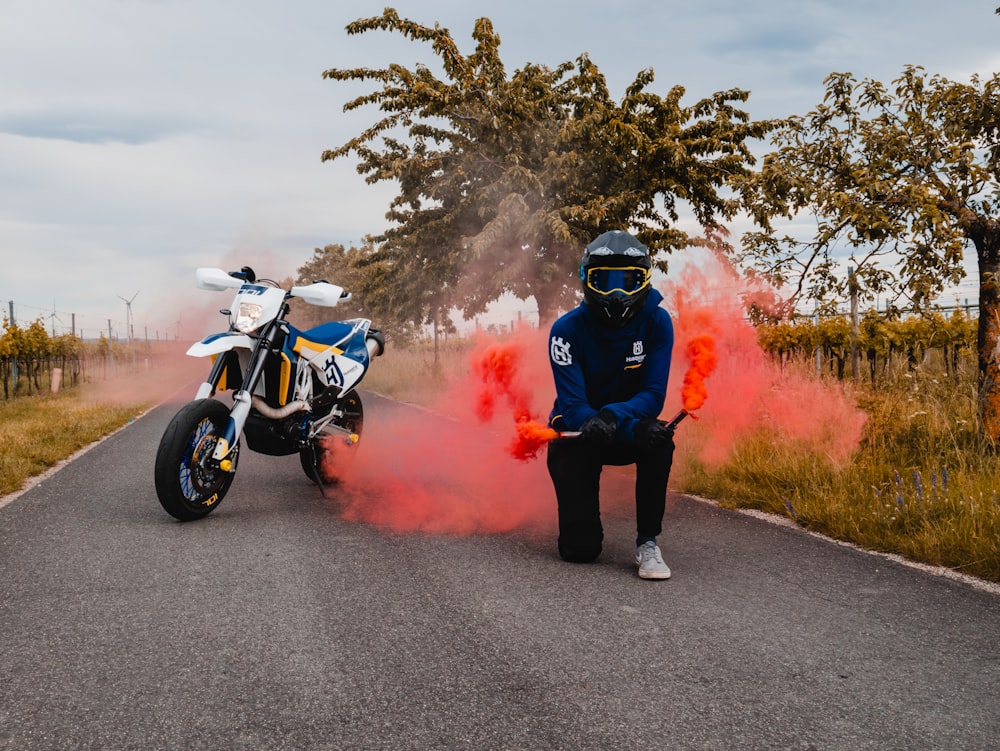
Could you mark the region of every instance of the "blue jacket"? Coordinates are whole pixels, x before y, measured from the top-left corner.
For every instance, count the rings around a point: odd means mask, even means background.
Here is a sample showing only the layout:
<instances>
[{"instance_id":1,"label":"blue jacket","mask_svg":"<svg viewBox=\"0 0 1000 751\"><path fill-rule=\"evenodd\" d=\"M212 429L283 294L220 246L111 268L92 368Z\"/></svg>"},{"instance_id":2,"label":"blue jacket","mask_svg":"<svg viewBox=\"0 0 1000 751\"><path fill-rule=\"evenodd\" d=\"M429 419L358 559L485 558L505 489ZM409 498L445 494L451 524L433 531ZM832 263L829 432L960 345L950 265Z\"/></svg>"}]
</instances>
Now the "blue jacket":
<instances>
[{"instance_id":1,"label":"blue jacket","mask_svg":"<svg viewBox=\"0 0 1000 751\"><path fill-rule=\"evenodd\" d=\"M618 425L616 441L634 441L634 425L643 418L658 417L664 404L674 338L672 320L667 310L658 306L663 299L658 290L652 288L640 312L620 329L603 323L585 302L554 321L549 338L549 354L556 390L556 398L549 422L557 430L578 431L586 420L604 408L615 414Z\"/></svg>"}]
</instances>

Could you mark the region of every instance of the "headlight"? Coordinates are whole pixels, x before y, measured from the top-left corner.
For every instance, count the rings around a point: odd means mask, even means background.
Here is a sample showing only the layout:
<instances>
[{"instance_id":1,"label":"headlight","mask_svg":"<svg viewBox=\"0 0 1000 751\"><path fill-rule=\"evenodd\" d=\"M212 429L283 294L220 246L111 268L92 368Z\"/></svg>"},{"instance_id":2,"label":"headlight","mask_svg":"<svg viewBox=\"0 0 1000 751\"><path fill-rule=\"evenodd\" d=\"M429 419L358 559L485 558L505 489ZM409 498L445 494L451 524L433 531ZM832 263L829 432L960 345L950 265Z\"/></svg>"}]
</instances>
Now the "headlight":
<instances>
[{"instance_id":1,"label":"headlight","mask_svg":"<svg viewBox=\"0 0 1000 751\"><path fill-rule=\"evenodd\" d=\"M241 302L235 317L234 326L236 330L246 334L253 332L257 329L263 310L262 305L250 303Z\"/></svg>"}]
</instances>

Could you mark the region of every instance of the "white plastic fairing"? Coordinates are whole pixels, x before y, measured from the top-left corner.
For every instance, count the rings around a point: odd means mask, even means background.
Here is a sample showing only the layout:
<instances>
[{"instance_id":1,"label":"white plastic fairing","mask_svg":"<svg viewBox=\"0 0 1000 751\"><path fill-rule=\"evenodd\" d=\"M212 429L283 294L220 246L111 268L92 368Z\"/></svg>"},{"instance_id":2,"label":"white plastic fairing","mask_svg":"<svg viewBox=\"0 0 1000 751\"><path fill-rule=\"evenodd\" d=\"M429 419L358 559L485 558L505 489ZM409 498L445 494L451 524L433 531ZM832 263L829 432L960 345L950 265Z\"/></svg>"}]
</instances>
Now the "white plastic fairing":
<instances>
[{"instance_id":1,"label":"white plastic fairing","mask_svg":"<svg viewBox=\"0 0 1000 751\"><path fill-rule=\"evenodd\" d=\"M232 276L222 270L217 268L198 267L196 271L197 288L214 291L223 291L227 289L235 289L241 287L245 282Z\"/></svg>"},{"instance_id":2,"label":"white plastic fairing","mask_svg":"<svg viewBox=\"0 0 1000 751\"><path fill-rule=\"evenodd\" d=\"M203 357L221 353L232 349L243 348L249 350L253 349L254 343L247 335L229 334L222 336L217 336L192 344L185 354L196 357Z\"/></svg>"},{"instance_id":3,"label":"white plastic fairing","mask_svg":"<svg viewBox=\"0 0 1000 751\"><path fill-rule=\"evenodd\" d=\"M298 286L293 286L290 291L291 295L297 297L310 304L319 306L334 307L343 299L344 291L343 287L326 282L315 282L308 285Z\"/></svg>"}]
</instances>

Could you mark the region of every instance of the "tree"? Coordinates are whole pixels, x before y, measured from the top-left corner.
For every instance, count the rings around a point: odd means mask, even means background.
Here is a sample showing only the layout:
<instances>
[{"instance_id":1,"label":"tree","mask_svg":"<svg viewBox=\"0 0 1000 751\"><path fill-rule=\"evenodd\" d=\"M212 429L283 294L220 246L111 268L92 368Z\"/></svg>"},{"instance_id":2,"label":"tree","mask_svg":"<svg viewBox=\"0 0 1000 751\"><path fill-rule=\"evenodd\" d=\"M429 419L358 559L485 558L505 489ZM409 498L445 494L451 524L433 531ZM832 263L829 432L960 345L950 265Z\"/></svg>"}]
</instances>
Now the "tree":
<instances>
[{"instance_id":1,"label":"tree","mask_svg":"<svg viewBox=\"0 0 1000 751\"><path fill-rule=\"evenodd\" d=\"M297 270L296 284L306 284L319 280L325 280L342 287L352 295L351 299L337 305L335 316L339 319L362 317L372 319L374 327L391 332L395 338L407 339L414 335L412 322L414 306L412 300L400 299L387 284L382 282L377 263L373 259L371 246L346 248L339 244L314 249L313 257ZM293 298L291 318L296 325L303 328L317 325L330 319L330 312L326 309L299 303Z\"/></svg>"},{"instance_id":2,"label":"tree","mask_svg":"<svg viewBox=\"0 0 1000 751\"><path fill-rule=\"evenodd\" d=\"M17 360L21 344L23 333L15 321L12 321L4 314L2 327L4 332L0 336L0 378L2 378L5 399L9 399L11 395L11 380L17 371ZM17 389L16 380L13 384L13 392Z\"/></svg>"},{"instance_id":3,"label":"tree","mask_svg":"<svg viewBox=\"0 0 1000 751\"><path fill-rule=\"evenodd\" d=\"M447 29L425 27L403 18L390 8L380 16L355 21L346 28L349 34L389 30L430 45L442 64L443 80L424 65L327 70L323 76L331 80L374 82L378 88L345 104L346 111L376 104L385 115L357 137L323 155L323 161L357 154L358 169L368 182L395 181L400 189L386 217L395 225L372 238L384 273L410 292L433 291L434 298L421 301L425 315L441 305L460 307L468 318L505 293L536 300L541 321L551 320L559 308L575 304L579 290L577 271L582 245L607 228L631 228L659 255L658 264L665 269L663 254L699 241L676 227L681 203L688 206L707 233L722 234L720 219L733 218L740 202L724 193L729 178L745 174L754 161L746 141L766 135L769 123L754 123L733 104L746 101L749 93L736 89L715 94L687 108L679 104L685 89L675 86L664 98L646 90L653 80L652 70L640 71L620 104L611 99L603 76L586 55L554 69L529 63L509 77L499 56L500 41L487 17L474 25L475 51L463 57Z\"/></svg>"},{"instance_id":4,"label":"tree","mask_svg":"<svg viewBox=\"0 0 1000 751\"><path fill-rule=\"evenodd\" d=\"M361 277L352 263L365 252L355 247L347 249L342 245L336 244L314 249L313 257L298 269L294 284L309 284L316 281L326 281L340 286L351 294L351 298L338 304L333 314L329 309L307 304L293 298L289 301L291 306L290 319L295 325L301 328L316 326L328 320L333 316L337 318L372 317L370 310L359 296L358 291L361 284Z\"/></svg>"},{"instance_id":5,"label":"tree","mask_svg":"<svg viewBox=\"0 0 1000 751\"><path fill-rule=\"evenodd\" d=\"M959 84L936 75L928 78L920 67L908 66L890 89L874 79L857 80L848 73L833 73L827 78L824 102L808 115L788 118L771 136L778 149L765 157L760 172L743 181L744 196L754 195L748 209L764 230L745 235L743 261L774 280L798 282L792 300L806 293L818 300L845 293L847 281L841 270L840 248L846 248L863 298L887 291L908 298L911 309L925 308L936 294L965 275L962 266L964 247L975 247L980 275L978 341L979 410L984 434L994 440L1000 439L1000 365L996 356L1000 326L1000 192L1000 75ZM773 218L796 216L805 211L817 217L816 232L808 239L776 235Z\"/></svg>"},{"instance_id":6,"label":"tree","mask_svg":"<svg viewBox=\"0 0 1000 751\"><path fill-rule=\"evenodd\" d=\"M32 382L37 392L41 390L41 383L40 378L43 365L51 353L52 343L43 321L40 317L32 322L24 332L22 340L22 348L21 355L28 382L28 391L30 394Z\"/></svg>"}]
</instances>

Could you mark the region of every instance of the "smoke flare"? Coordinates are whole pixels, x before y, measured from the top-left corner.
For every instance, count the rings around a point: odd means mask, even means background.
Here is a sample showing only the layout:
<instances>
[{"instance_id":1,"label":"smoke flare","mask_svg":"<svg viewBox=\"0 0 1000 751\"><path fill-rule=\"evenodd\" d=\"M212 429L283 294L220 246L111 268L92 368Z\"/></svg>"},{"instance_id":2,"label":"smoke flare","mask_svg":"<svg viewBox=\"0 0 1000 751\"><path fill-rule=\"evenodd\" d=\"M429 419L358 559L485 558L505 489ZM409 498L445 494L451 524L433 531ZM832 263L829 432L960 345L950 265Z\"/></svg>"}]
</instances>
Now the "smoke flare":
<instances>
[{"instance_id":1,"label":"smoke flare","mask_svg":"<svg viewBox=\"0 0 1000 751\"><path fill-rule=\"evenodd\" d=\"M559 433L555 430L532 420L522 420L516 422L516 436L507 449L515 459L526 460L535 458L540 448L549 441L559 437Z\"/></svg>"}]
</instances>

